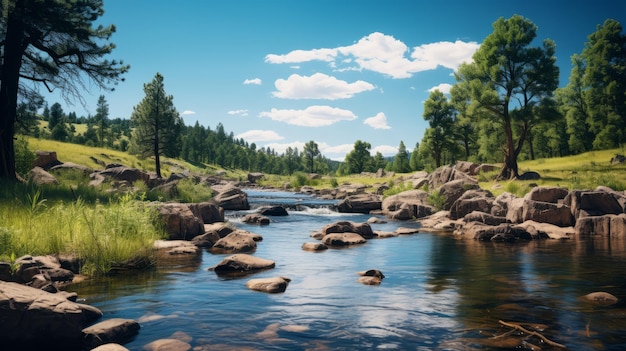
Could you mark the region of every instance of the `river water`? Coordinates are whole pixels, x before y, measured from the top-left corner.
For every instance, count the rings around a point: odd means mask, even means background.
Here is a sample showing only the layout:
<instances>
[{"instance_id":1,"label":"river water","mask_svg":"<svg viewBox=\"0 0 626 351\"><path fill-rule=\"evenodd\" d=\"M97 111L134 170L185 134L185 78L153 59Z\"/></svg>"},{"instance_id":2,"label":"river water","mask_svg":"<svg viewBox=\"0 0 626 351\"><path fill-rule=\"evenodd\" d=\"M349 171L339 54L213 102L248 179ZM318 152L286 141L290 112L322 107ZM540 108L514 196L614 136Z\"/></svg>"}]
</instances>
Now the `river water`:
<instances>
[{"instance_id":1,"label":"river water","mask_svg":"<svg viewBox=\"0 0 626 351\"><path fill-rule=\"evenodd\" d=\"M198 261L164 263L152 271L89 280L70 286L68 290L77 292L81 301L96 306L104 312L104 318L128 318L140 321L140 333L125 345L129 350L143 350L145 345L158 339L175 338L185 341L197 350L496 350L485 339L508 331L498 321L546 324L542 335L573 350L626 350L626 241L600 239L560 241L550 240L511 244L478 242L457 239L450 235L423 233L384 239L373 239L362 245L345 249L331 249L318 253L302 251L301 244L314 240L308 236L327 224L341 220L365 222L371 215L343 214L332 211L334 201L320 200L296 193L249 191L250 205L286 204L290 216L273 218L269 226L254 226L241 223L242 212L227 212L226 217L238 227L264 236L253 255L276 261L275 269L240 278L221 278L208 269L227 256L204 252ZM292 280L284 294L267 294L248 290L244 285L250 278L287 276ZM609 292L621 300L616 306L596 306L579 298L596 290ZM379 268L386 276L380 286L366 286L357 282L357 271ZM415 222L392 222L371 225L374 230L392 231L399 227L417 227Z\"/></svg>"}]
</instances>

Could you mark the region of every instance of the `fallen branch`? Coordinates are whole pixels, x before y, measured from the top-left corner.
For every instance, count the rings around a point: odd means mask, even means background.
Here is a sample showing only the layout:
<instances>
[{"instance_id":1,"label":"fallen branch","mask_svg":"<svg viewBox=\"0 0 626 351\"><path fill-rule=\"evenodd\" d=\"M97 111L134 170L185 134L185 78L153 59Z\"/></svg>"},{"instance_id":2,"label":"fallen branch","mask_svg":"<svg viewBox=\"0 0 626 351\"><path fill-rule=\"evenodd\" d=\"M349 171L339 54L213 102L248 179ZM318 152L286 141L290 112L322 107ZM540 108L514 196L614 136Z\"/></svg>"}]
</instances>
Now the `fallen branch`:
<instances>
[{"instance_id":1,"label":"fallen branch","mask_svg":"<svg viewBox=\"0 0 626 351\"><path fill-rule=\"evenodd\" d=\"M530 331L523 327L519 324L514 323L510 323L499 320L499 323L505 326L519 330L529 335L537 336L541 339L547 344L551 346L560 348L564 349L568 348L566 346L552 341L547 338L538 332Z\"/></svg>"}]
</instances>

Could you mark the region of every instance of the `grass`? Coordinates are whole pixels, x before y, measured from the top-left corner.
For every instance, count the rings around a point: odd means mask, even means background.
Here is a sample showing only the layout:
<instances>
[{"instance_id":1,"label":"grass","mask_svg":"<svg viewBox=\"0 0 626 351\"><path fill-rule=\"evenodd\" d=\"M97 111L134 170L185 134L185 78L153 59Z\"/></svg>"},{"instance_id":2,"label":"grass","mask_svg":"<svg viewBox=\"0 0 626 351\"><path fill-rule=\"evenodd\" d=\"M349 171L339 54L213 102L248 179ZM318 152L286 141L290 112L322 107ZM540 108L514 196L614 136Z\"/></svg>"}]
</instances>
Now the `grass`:
<instances>
[{"instance_id":1,"label":"grass","mask_svg":"<svg viewBox=\"0 0 626 351\"><path fill-rule=\"evenodd\" d=\"M24 185L13 185L13 191L6 184L1 191L5 197L10 193L14 194L14 201L0 201L0 261L11 262L16 258L26 254L33 255L71 255L77 257L82 262L81 273L89 275L105 274L129 261L138 260L152 260L152 246L154 241L165 236L156 219L156 213L141 202L134 200L131 193L104 204L97 201L91 204L80 198L70 202L58 199L52 203L44 197L45 191Z\"/></svg>"},{"instance_id":2,"label":"grass","mask_svg":"<svg viewBox=\"0 0 626 351\"><path fill-rule=\"evenodd\" d=\"M534 185L563 187L571 190L578 189L594 189L599 186L606 186L618 191L626 191L626 164L618 165L610 165L610 159L619 153L624 153L621 149L594 151L572 156L518 162L519 172L534 171L541 175L541 179L530 181L512 181L498 182L494 180L499 172L494 172L479 175L479 183L482 188L490 190L496 195L506 191L522 196L529 191Z\"/></svg>"}]
</instances>

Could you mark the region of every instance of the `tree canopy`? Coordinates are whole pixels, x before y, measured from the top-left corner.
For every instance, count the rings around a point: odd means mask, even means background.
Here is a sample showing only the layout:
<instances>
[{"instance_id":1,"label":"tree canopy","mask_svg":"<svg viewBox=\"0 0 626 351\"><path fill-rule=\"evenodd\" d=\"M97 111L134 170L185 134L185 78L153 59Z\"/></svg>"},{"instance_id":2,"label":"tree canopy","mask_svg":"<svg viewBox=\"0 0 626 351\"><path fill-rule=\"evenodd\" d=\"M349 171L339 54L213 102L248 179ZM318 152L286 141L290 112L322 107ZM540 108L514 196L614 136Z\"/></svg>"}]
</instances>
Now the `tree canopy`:
<instances>
[{"instance_id":1,"label":"tree canopy","mask_svg":"<svg viewBox=\"0 0 626 351\"><path fill-rule=\"evenodd\" d=\"M118 61L105 59L116 46L108 41L115 30L114 26L93 25L103 13L103 3L99 0L5 0L0 3L0 34L3 38L0 42L2 55L0 65L0 178L16 180L14 140L18 95L25 96L41 85L50 91L57 88L68 98L79 98L90 82L101 88L109 88L120 80L129 67ZM31 85L21 84L25 81L31 81Z\"/></svg>"},{"instance_id":2,"label":"tree canopy","mask_svg":"<svg viewBox=\"0 0 626 351\"><path fill-rule=\"evenodd\" d=\"M531 46L536 36L537 26L529 20L517 14L508 19L500 18L493 25L493 32L487 36L473 57L474 62L462 64L456 74L458 83L466 86L461 90L468 90L471 101L469 111L484 110L487 114L476 114L500 123L505 135L504 156L504 166L499 177L509 179L518 175L517 159L532 127L543 120L558 117L549 107L554 107L553 94L558 84L559 70L555 62L555 42L546 38L540 47Z\"/></svg>"},{"instance_id":3,"label":"tree canopy","mask_svg":"<svg viewBox=\"0 0 626 351\"><path fill-rule=\"evenodd\" d=\"M162 75L158 72L150 83L144 85L145 96L139 104L135 106L131 117L131 121L135 127L132 138L135 151L144 155L152 155L155 159L157 176L161 178L160 165L160 154L170 157L175 157L179 155L181 150L181 133L184 126L179 114L175 108L173 102L173 96L166 94Z\"/></svg>"}]
</instances>

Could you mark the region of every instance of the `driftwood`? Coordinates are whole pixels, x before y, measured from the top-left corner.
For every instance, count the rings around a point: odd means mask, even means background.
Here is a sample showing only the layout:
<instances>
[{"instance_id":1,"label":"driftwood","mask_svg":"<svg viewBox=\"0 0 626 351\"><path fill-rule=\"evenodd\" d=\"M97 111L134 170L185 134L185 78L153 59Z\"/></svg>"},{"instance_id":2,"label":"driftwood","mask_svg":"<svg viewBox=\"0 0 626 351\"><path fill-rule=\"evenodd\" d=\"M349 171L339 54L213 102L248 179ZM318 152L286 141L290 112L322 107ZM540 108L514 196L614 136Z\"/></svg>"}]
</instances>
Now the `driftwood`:
<instances>
[{"instance_id":1,"label":"driftwood","mask_svg":"<svg viewBox=\"0 0 626 351\"><path fill-rule=\"evenodd\" d=\"M505 322L499 319L499 323L507 327L515 329L527 334L530 336L535 336L539 337L542 341L551 346L564 349L568 348L566 346L555 342L550 340L546 337L544 336L540 333L535 331L531 331L523 327L521 323Z\"/></svg>"}]
</instances>

